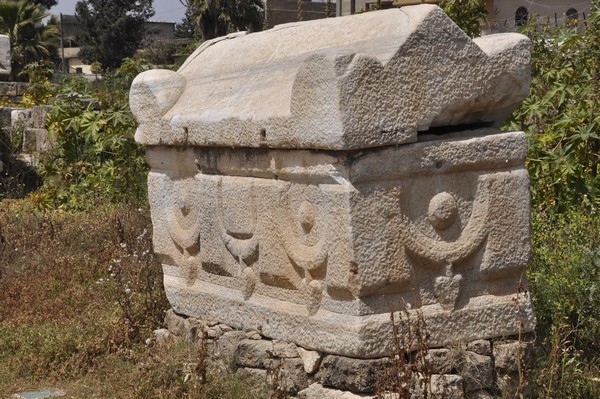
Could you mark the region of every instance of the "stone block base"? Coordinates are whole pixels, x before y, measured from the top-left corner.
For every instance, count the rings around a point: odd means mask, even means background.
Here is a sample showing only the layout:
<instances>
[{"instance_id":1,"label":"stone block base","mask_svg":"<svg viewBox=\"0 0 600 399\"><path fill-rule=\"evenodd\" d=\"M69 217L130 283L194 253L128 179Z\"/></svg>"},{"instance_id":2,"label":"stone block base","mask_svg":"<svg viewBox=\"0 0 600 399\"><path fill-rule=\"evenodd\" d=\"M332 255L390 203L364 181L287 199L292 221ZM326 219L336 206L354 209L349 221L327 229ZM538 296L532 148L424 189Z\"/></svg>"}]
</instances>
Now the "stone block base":
<instances>
[{"instance_id":1,"label":"stone block base","mask_svg":"<svg viewBox=\"0 0 600 399\"><path fill-rule=\"evenodd\" d=\"M168 331L158 330L155 335L159 343L172 335L191 341L202 339L207 340L211 361L224 371L233 372L241 376L269 382L295 396L308 399L394 398L491 398L499 395L504 397L526 392L525 375L532 358L533 339L531 335L488 340L479 340L457 343L451 346L432 348L428 346L426 337L415 337L421 344L418 349L409 353L401 353L401 348L394 356L369 359L359 359L308 350L288 342L264 338L259 331L241 331L214 321L182 316L170 309L165 320ZM393 345L399 349L398 338Z\"/></svg>"}]
</instances>

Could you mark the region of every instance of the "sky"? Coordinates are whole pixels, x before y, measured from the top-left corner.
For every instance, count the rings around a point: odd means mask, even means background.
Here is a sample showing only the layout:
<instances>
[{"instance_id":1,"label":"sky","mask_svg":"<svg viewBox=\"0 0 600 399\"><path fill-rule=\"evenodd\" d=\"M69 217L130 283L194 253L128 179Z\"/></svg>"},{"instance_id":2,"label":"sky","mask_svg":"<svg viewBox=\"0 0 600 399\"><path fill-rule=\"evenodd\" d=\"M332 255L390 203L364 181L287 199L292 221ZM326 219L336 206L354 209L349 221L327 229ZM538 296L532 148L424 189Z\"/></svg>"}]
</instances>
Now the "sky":
<instances>
[{"instance_id":1,"label":"sky","mask_svg":"<svg viewBox=\"0 0 600 399\"><path fill-rule=\"evenodd\" d=\"M154 0L153 3L155 11L155 15L150 19L153 21L180 22L184 16L185 8L178 0ZM62 14L74 15L76 0L58 0L58 4L54 7L50 9L51 13L57 14L64 13Z\"/></svg>"}]
</instances>

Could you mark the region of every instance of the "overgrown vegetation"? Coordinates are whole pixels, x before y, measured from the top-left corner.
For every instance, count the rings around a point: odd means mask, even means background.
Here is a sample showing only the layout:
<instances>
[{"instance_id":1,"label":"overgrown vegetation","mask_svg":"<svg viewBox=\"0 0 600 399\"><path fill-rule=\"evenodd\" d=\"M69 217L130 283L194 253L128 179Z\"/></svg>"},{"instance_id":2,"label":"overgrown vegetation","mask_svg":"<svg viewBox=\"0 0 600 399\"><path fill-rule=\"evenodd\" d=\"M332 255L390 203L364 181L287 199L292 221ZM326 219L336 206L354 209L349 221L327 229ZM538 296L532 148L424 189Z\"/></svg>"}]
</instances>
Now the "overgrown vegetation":
<instances>
[{"instance_id":1,"label":"overgrown vegetation","mask_svg":"<svg viewBox=\"0 0 600 399\"><path fill-rule=\"evenodd\" d=\"M133 138L136 126L128 104L128 89L133 79L142 69L140 60L127 59L119 70L106 74L102 80L90 81L75 77L66 77L57 85L52 85L45 76L31 75L37 79L31 87L29 97L41 98L52 106L47 119L49 134L56 139L54 150L40 157L39 173L44 182L43 186L30 197L42 209L88 209L103 203L129 202L136 204L144 202L146 186L145 177L147 170L144 158L144 149L136 144Z\"/></svg>"},{"instance_id":2,"label":"overgrown vegetation","mask_svg":"<svg viewBox=\"0 0 600 399\"><path fill-rule=\"evenodd\" d=\"M431 378L433 374L427 357L429 348L429 336L422 312L417 312L412 316L406 306L396 317L392 311L390 314L392 330L391 339L394 356L391 356L390 364L378 378L376 392L376 399L410 398L414 395L424 399L436 397L444 398L450 396L448 392L433 392Z\"/></svg>"},{"instance_id":3,"label":"overgrown vegetation","mask_svg":"<svg viewBox=\"0 0 600 399\"><path fill-rule=\"evenodd\" d=\"M140 61L127 59L120 68L105 74L104 79L91 82L71 77L52 83L48 66L40 61L25 68L25 74L32 83L22 105L52 104L48 125L56 140L55 151L40 158L41 188L22 201L0 203L0 383L0 396L24 389L56 385L79 392L77 397L238 398L268 397L270 392L235 378L194 371L204 358L198 354L199 347L176 345L159 348L145 342L162 323L163 312L168 308L160 283L161 269L150 248L151 225L145 205L146 171L143 149L133 142L135 123L128 108L128 89L133 78L142 70ZM556 28L537 23L533 17L523 30L533 41L531 94L506 125L506 129L526 131L531 149L527 164L531 176L533 256L528 274L538 322L536 370L529 377L538 398L600 398L600 232L598 164L600 145L600 27L599 0L594 0L584 33L569 25ZM6 169L25 165L16 161L20 135L2 132L0 143L4 172L0 178L0 197L23 195L39 182L28 183L29 169L13 170L7 179ZM477 35L483 7L480 1L443 1L444 9L472 36ZM409 373L424 373L420 357L395 359L395 374L381 384L398 387L410 381Z\"/></svg>"},{"instance_id":4,"label":"overgrown vegetation","mask_svg":"<svg viewBox=\"0 0 600 399\"><path fill-rule=\"evenodd\" d=\"M531 38L533 46L531 94L514 114L511 122L506 125L510 129L524 130L528 135L530 151L527 164L531 176L533 256L529 270L530 288L537 316L538 360L534 381L536 394L542 398L588 398L600 396L600 316L597 311L600 307L600 216L597 210L600 203L600 187L597 173L600 144L600 103L597 98L600 91L600 26L599 0L594 0L585 32L577 31L575 24L554 28L535 22L535 18L530 18L530 22L522 31Z\"/></svg>"}]
</instances>

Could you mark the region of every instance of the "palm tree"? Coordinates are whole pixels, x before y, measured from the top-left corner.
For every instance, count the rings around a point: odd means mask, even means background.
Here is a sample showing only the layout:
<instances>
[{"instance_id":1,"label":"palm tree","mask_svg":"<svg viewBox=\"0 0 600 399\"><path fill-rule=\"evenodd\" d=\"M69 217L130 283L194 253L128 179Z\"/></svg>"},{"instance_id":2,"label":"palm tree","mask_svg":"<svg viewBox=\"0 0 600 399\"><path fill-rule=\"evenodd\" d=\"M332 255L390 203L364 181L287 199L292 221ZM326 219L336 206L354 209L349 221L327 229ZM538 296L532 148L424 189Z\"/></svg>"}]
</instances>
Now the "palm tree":
<instances>
[{"instance_id":1,"label":"palm tree","mask_svg":"<svg viewBox=\"0 0 600 399\"><path fill-rule=\"evenodd\" d=\"M203 40L206 40L221 36L233 31L240 30L258 31L262 29L264 14L264 5L262 0L180 0L180 2L193 11L192 14L196 19L196 23L200 30Z\"/></svg>"},{"instance_id":2,"label":"palm tree","mask_svg":"<svg viewBox=\"0 0 600 399\"><path fill-rule=\"evenodd\" d=\"M25 0L16 1L2 0L0 4L0 32L8 35L11 46L11 80L16 80L23 69L27 64L44 60L52 60L56 55L56 43L59 33L58 25L54 16L46 24L44 20L51 15L41 6Z\"/></svg>"}]
</instances>

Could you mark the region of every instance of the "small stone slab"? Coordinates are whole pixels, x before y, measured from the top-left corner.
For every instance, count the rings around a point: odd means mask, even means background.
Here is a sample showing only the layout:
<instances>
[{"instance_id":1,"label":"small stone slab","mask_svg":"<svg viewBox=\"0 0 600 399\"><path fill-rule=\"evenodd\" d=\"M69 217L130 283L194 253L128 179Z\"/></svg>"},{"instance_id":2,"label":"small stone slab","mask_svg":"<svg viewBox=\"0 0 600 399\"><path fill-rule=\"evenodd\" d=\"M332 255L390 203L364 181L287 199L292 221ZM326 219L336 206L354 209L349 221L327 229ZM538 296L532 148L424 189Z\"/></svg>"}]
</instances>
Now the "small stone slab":
<instances>
[{"instance_id":1,"label":"small stone slab","mask_svg":"<svg viewBox=\"0 0 600 399\"><path fill-rule=\"evenodd\" d=\"M11 71L10 45L10 38L6 35L0 35L0 76L5 78L9 76Z\"/></svg>"},{"instance_id":2,"label":"small stone slab","mask_svg":"<svg viewBox=\"0 0 600 399\"><path fill-rule=\"evenodd\" d=\"M323 387L322 384L314 383L304 390L299 392L299 397L303 399L321 399L325 398L332 399L375 399L376 396L364 394L357 394L350 392L327 388Z\"/></svg>"},{"instance_id":3,"label":"small stone slab","mask_svg":"<svg viewBox=\"0 0 600 399\"><path fill-rule=\"evenodd\" d=\"M269 358L267 351L269 351L272 347L271 342L263 340L256 340L246 339L239 344L235 350L234 357L237 364L244 367L265 368L268 362Z\"/></svg>"},{"instance_id":4,"label":"small stone slab","mask_svg":"<svg viewBox=\"0 0 600 399\"><path fill-rule=\"evenodd\" d=\"M375 391L376 384L378 377L382 375L389 363L389 359L385 358L377 359L357 359L339 356L329 355L323 359L320 370L317 376L323 386L359 393L371 393Z\"/></svg>"},{"instance_id":5,"label":"small stone slab","mask_svg":"<svg viewBox=\"0 0 600 399\"><path fill-rule=\"evenodd\" d=\"M27 399L38 399L64 396L65 392L57 390L44 390L40 391L29 391L17 393L13 395L14 398Z\"/></svg>"}]
</instances>

